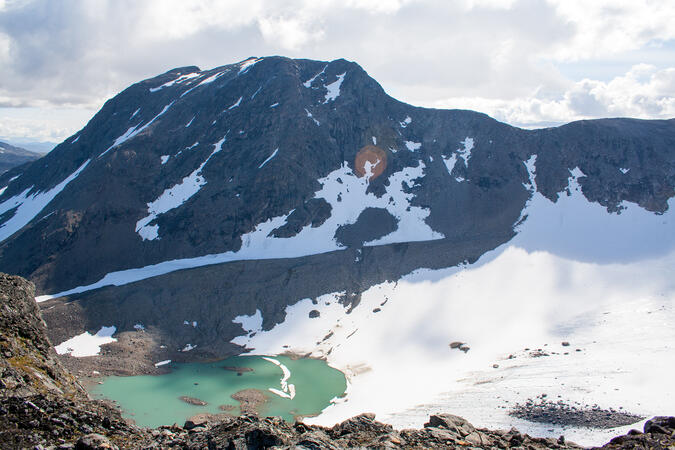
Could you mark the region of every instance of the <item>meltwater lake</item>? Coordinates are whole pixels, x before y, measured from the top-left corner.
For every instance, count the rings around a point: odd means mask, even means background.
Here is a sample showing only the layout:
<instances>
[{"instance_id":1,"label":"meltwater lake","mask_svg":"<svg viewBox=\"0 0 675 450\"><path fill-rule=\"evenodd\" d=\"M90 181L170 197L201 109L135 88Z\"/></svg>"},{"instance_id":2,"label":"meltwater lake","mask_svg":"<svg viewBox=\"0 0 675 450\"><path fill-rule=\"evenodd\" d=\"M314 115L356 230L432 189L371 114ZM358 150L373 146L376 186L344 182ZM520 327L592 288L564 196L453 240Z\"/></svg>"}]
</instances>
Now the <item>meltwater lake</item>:
<instances>
[{"instance_id":1,"label":"meltwater lake","mask_svg":"<svg viewBox=\"0 0 675 450\"><path fill-rule=\"evenodd\" d=\"M231 397L242 391L256 390L254 397L265 400L256 406L259 416L279 416L290 422L298 416L309 416L318 414L336 398L342 396L346 389L346 379L343 373L329 366L322 360L304 358L294 359L283 356L266 357L260 356L238 356L215 362L203 363L171 364L167 366L171 371L167 374L124 377L110 376L102 379L103 383L88 388L93 397L114 400L121 407L124 417L135 421L138 426L153 427L177 423L181 426L188 417L203 413L240 415L240 402ZM196 400L207 403L203 405L190 404L186 400L197 404Z\"/></svg>"}]
</instances>

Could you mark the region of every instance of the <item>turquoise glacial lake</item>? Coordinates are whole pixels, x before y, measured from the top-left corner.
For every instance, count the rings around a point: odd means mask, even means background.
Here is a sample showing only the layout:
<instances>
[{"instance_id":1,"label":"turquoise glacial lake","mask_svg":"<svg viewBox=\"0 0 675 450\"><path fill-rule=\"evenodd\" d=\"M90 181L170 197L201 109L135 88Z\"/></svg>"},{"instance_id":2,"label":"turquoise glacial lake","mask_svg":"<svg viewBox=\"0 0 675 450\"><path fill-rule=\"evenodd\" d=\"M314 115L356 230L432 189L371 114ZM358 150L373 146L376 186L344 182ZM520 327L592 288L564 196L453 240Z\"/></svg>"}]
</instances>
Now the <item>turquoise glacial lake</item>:
<instances>
[{"instance_id":1,"label":"turquoise glacial lake","mask_svg":"<svg viewBox=\"0 0 675 450\"><path fill-rule=\"evenodd\" d=\"M343 373L327 365L325 361L314 359L293 359L282 356L270 357L271 361L259 356L238 356L216 362L204 363L171 364L164 366L171 370L169 374L123 377L112 376L102 378L103 384L91 386L89 391L94 398L105 398L116 401L126 418L133 420L141 427L154 427L176 423L182 425L187 418L200 413L225 413L240 415L240 403L230 396L246 389L255 389L264 394L266 401L257 409L260 416L279 416L290 422L298 416L314 416L331 404L331 400L344 394L346 390L346 379ZM202 406L186 403L181 397L196 398L208 404ZM252 370L233 370L233 368L247 368Z\"/></svg>"}]
</instances>

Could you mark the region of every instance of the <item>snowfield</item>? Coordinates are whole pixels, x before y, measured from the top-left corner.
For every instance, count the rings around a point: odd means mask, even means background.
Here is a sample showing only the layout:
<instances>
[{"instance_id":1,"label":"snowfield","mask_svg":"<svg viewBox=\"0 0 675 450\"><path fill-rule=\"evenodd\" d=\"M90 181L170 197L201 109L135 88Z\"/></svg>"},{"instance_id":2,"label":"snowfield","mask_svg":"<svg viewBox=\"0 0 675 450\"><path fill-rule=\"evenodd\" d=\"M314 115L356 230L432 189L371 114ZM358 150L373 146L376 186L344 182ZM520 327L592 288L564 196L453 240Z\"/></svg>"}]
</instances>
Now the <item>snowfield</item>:
<instances>
[{"instance_id":1,"label":"snowfield","mask_svg":"<svg viewBox=\"0 0 675 450\"><path fill-rule=\"evenodd\" d=\"M111 336L116 332L116 326L105 327L104 325L94 336L86 332L69 339L55 347L57 354L69 354L74 357L82 357L99 355L100 350L99 346L118 341Z\"/></svg>"},{"instance_id":2,"label":"snowfield","mask_svg":"<svg viewBox=\"0 0 675 450\"><path fill-rule=\"evenodd\" d=\"M675 392L670 388L675 367L675 240L672 199L667 214L656 215L630 204L619 214L610 214L601 206L585 200L576 181L581 171L573 170L569 180L570 195L562 194L556 205L536 192L526 208L527 217L513 240L486 254L475 264L440 270L419 269L395 283L385 283L371 287L349 315L337 301L338 293L321 296L316 305L308 298L288 307L286 321L271 330L234 338L233 342L247 346L252 354L275 355L290 351L324 358L349 377L347 397L306 422L330 425L367 410L377 414L378 419L400 428L422 426L432 412L452 412L482 426L508 429L512 426L534 435L556 437L564 433L567 439L583 445L596 445L636 425L616 429L562 428L519 420L508 415L509 407L545 393L549 399L619 409L647 417L672 413L675 408ZM464 342L471 349L466 353L448 347L454 341ZM527 161L534 185L536 157ZM307 318L312 309L320 310L319 318ZM538 348L549 356L531 356Z\"/></svg>"}]
</instances>

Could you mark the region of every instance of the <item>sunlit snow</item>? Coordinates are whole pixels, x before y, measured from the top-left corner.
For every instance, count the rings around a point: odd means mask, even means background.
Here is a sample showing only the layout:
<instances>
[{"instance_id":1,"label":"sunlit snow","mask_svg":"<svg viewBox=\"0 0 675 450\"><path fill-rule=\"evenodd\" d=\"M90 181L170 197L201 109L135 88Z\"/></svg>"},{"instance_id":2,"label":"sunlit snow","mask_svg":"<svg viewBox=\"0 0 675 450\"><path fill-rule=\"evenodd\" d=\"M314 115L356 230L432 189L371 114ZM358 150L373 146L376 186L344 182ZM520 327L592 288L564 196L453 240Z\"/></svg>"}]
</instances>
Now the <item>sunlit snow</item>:
<instances>
[{"instance_id":1,"label":"sunlit snow","mask_svg":"<svg viewBox=\"0 0 675 450\"><path fill-rule=\"evenodd\" d=\"M158 238L159 225L149 225L157 216L180 206L198 192L207 181L201 174L204 167L213 155L220 151L225 140L225 136L222 139L215 144L212 152L200 166L187 176L183 178L181 182L167 189L155 200L147 204L148 208L148 215L137 222L135 230L140 235L143 240L153 240Z\"/></svg>"},{"instance_id":2,"label":"sunlit snow","mask_svg":"<svg viewBox=\"0 0 675 450\"><path fill-rule=\"evenodd\" d=\"M549 398L619 409L648 416L667 413L675 404L675 394L668 389L675 365L675 330L669 325L675 321L675 285L671 279L675 258L675 231L672 212L675 200L670 200L668 213L658 216L629 203L619 216L583 198L577 180L583 172L573 168L569 181L569 195L562 193L556 204L534 192L516 238L481 257L477 263L439 270L420 269L396 282L387 282L369 288L349 315L338 301L340 293L302 300L286 309L286 321L271 330L237 338L232 342L254 349L253 354L274 355L290 351L325 358L330 365L346 372L349 381L346 401L332 405L307 422L330 425L366 410L377 413L378 419L400 428L422 426L431 413L448 410L489 428L517 428L530 434L553 436L564 434L568 439L584 445L600 444L619 431L559 427L522 421L508 416L510 406L545 393ZM449 342L464 341L471 348L468 354L450 349ZM536 156L525 162L534 188ZM550 356L534 358L525 349L542 349ZM308 315L313 308L320 311L319 317L309 320ZM568 351L560 345L563 340L572 343Z\"/></svg>"},{"instance_id":3,"label":"sunlit snow","mask_svg":"<svg viewBox=\"0 0 675 450\"><path fill-rule=\"evenodd\" d=\"M11 210L16 208L14 215L5 221L0 227L0 242L6 239L18 231L26 225L50 203L58 194L86 168L91 160L87 160L74 172L61 182L46 192L37 192L30 194L33 187L29 187L21 193L6 200L0 204L0 214L3 214Z\"/></svg>"},{"instance_id":4,"label":"sunlit snow","mask_svg":"<svg viewBox=\"0 0 675 450\"><path fill-rule=\"evenodd\" d=\"M229 107L228 106L228 110L231 110L239 106L240 105L243 98L244 97L239 97L239 99L233 104Z\"/></svg>"},{"instance_id":5,"label":"sunlit snow","mask_svg":"<svg viewBox=\"0 0 675 450\"><path fill-rule=\"evenodd\" d=\"M167 111L171 108L175 101L173 101L165 106L162 111L158 114L146 124L139 128L140 123L134 127L130 127L123 135L119 136L109 148L99 155L99 159L112 149L133 138L146 129Z\"/></svg>"},{"instance_id":6,"label":"sunlit snow","mask_svg":"<svg viewBox=\"0 0 675 450\"><path fill-rule=\"evenodd\" d=\"M327 65L325 66L324 66L322 70L316 74L311 78L303 83L303 86L307 88L310 88L315 79L324 73L326 68L329 66Z\"/></svg>"},{"instance_id":7,"label":"sunlit snow","mask_svg":"<svg viewBox=\"0 0 675 450\"><path fill-rule=\"evenodd\" d=\"M408 150L413 151L415 151L421 148L421 143L419 143L411 141L405 141L405 144Z\"/></svg>"},{"instance_id":8,"label":"sunlit snow","mask_svg":"<svg viewBox=\"0 0 675 450\"><path fill-rule=\"evenodd\" d=\"M270 156L266 159L259 165L258 169L260 169L266 165L269 161L277 155L279 148L276 148Z\"/></svg>"},{"instance_id":9,"label":"sunlit snow","mask_svg":"<svg viewBox=\"0 0 675 450\"><path fill-rule=\"evenodd\" d=\"M324 85L327 91L324 103L328 103L330 101L334 101L340 94L340 88L346 74L346 71L345 73L338 75L336 81L327 85Z\"/></svg>"},{"instance_id":10,"label":"sunlit snow","mask_svg":"<svg viewBox=\"0 0 675 450\"><path fill-rule=\"evenodd\" d=\"M165 83L157 87L151 88L148 90L151 92L155 92L160 90L183 82L193 78L198 77L202 74L198 72L191 73L179 76L175 79Z\"/></svg>"},{"instance_id":11,"label":"sunlit snow","mask_svg":"<svg viewBox=\"0 0 675 450\"><path fill-rule=\"evenodd\" d=\"M239 62L240 68L238 75L240 75L245 74L251 67L263 59L261 58L250 58L240 63Z\"/></svg>"},{"instance_id":12,"label":"sunlit snow","mask_svg":"<svg viewBox=\"0 0 675 450\"><path fill-rule=\"evenodd\" d=\"M114 342L118 340L112 337L116 330L116 326L105 327L104 325L94 336L86 332L69 339L55 347L57 354L69 354L74 357L79 357L94 356L99 354L101 345Z\"/></svg>"}]
</instances>

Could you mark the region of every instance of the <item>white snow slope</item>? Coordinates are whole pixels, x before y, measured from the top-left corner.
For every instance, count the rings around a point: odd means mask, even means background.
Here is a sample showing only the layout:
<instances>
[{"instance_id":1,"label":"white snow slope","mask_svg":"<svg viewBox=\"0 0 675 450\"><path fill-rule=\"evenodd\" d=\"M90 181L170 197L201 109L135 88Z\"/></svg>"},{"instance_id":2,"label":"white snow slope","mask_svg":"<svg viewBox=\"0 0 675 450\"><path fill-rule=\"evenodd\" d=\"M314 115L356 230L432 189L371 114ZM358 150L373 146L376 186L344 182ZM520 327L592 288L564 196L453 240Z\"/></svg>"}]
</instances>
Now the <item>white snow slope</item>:
<instances>
[{"instance_id":1,"label":"white snow slope","mask_svg":"<svg viewBox=\"0 0 675 450\"><path fill-rule=\"evenodd\" d=\"M21 193L8 199L0 204L0 214L16 208L14 215L4 222L0 227L0 243L18 231L26 225L50 203L60 192L86 168L91 160L87 160L74 172L61 182L46 192L38 192L29 194L33 187L29 187Z\"/></svg>"},{"instance_id":2,"label":"white snow slope","mask_svg":"<svg viewBox=\"0 0 675 450\"><path fill-rule=\"evenodd\" d=\"M347 315L333 293L320 297L317 304L306 298L287 308L286 320L271 330L238 337L232 341L247 346L253 354L274 355L291 351L326 358L329 364L345 372L349 379L347 396L307 422L330 425L364 411L376 412L378 418L399 428L422 426L432 412L451 412L483 426L509 429L512 425L535 436L564 436L582 445L600 444L631 427L607 430L556 427L531 423L508 416L508 407L546 393L549 399L618 408L642 415L671 414L675 407L675 392L670 388L675 367L675 231L672 199L667 214L656 215L630 204L618 216L583 198L575 178L581 173L575 169L569 179L570 196L563 194L555 204L535 192L526 209L527 218L513 240L486 254L476 264L440 270L417 270L396 283L383 283L366 290L359 305ZM468 354L448 347L453 340L468 343ZM550 356L534 358L526 348L545 350ZM319 318L307 318L312 308L320 310ZM533 174L536 157L527 162ZM330 331L334 335L321 342Z\"/></svg>"}]
</instances>

